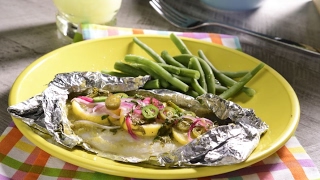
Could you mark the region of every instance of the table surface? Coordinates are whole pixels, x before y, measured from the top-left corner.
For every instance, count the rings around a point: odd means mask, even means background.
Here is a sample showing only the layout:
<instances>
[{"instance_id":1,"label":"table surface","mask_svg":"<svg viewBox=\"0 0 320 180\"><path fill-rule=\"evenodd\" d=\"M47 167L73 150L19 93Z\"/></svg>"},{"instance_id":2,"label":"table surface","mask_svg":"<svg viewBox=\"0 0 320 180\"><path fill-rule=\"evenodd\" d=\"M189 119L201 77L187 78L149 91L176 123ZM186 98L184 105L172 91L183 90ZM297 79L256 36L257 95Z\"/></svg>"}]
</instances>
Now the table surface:
<instances>
[{"instance_id":1,"label":"table surface","mask_svg":"<svg viewBox=\"0 0 320 180\"><path fill-rule=\"evenodd\" d=\"M7 127L11 119L7 112L9 91L16 78L28 65L41 56L51 51L71 43L71 39L61 36L56 28L55 21L56 9L51 0L31 0L27 1L12 0L0 2L0 97L2 101L0 105L0 134ZM264 62L279 72L291 85L299 98L301 109L301 115L300 122L295 134L298 139L320 170L320 131L320 55L301 52L278 44L241 33L223 28L211 26L193 30L199 32L208 32L229 34L238 36L244 52ZM269 35L276 36L320 48L320 16L313 2L309 0L265 0L263 6L256 10L244 12L228 12L209 8L195 0L188 1L176 0L171 2L176 8L205 20L215 20ZM139 28L159 30L184 31L171 25L158 15L151 7L148 0L123 0L121 8L117 17L117 26L122 27Z\"/></svg>"}]
</instances>

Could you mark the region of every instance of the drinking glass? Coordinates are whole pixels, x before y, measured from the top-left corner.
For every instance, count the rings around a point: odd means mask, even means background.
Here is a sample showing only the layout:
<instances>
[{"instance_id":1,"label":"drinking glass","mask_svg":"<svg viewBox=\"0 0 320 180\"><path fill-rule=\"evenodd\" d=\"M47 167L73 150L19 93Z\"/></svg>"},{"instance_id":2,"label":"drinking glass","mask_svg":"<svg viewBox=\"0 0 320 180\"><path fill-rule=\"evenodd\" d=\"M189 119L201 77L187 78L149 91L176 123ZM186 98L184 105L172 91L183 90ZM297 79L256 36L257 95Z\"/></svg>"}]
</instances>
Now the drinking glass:
<instances>
[{"instance_id":1,"label":"drinking glass","mask_svg":"<svg viewBox=\"0 0 320 180\"><path fill-rule=\"evenodd\" d=\"M70 34L74 34L77 30L79 24L83 23L87 23L104 25L108 25L112 26L116 24L116 17L117 13L120 9L122 0L53 0L54 4L58 10L56 17L56 21L57 27L61 33L66 36L70 36Z\"/></svg>"}]
</instances>

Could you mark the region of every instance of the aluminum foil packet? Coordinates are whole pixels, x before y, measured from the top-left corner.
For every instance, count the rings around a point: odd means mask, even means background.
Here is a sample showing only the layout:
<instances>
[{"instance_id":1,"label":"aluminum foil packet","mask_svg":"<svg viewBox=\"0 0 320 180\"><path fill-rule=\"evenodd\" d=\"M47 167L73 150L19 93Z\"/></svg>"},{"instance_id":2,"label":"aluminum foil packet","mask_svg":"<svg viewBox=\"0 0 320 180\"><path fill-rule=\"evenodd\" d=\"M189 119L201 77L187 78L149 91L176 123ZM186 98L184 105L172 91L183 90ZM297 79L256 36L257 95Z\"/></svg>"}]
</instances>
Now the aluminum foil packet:
<instances>
[{"instance_id":1,"label":"aluminum foil packet","mask_svg":"<svg viewBox=\"0 0 320 180\"><path fill-rule=\"evenodd\" d=\"M268 125L255 115L254 111L251 109L242 108L234 102L222 99L215 95L211 94L204 94L196 98L177 92L165 89L145 90L141 89L146 82L150 80L150 76L129 77L118 77L107 75L97 72L71 72L65 73L57 74L53 80L49 83L47 88L40 94L36 95L25 101L9 107L8 111L12 116L20 119L49 141L65 148L70 149L80 146L86 150L95 153L99 156L118 161L134 163L143 163L164 167L216 166L235 164L245 161L257 146L263 133L268 130ZM92 127L97 133L101 133L98 139L105 138L109 141L103 147L97 147L93 144L88 143L89 140L85 140L86 135L82 136L71 127L77 126L68 120L68 110L66 104L70 94L79 93L92 90L94 87L105 91L114 92L125 92L130 95L138 94L145 96L152 96L164 102L170 100L182 108L195 112L198 116L203 117L217 118L221 120L231 120L232 124L222 125L214 128L184 146L170 146L167 151L152 155L141 152L134 152L131 150L127 156L103 151L105 147L110 148L115 145L115 141L108 140L115 138L105 133L105 127L98 126ZM119 152L123 149L119 145L115 151ZM142 145L139 149L148 149ZM160 147L153 147L156 149L164 149ZM103 144L98 140L96 144Z\"/></svg>"}]
</instances>

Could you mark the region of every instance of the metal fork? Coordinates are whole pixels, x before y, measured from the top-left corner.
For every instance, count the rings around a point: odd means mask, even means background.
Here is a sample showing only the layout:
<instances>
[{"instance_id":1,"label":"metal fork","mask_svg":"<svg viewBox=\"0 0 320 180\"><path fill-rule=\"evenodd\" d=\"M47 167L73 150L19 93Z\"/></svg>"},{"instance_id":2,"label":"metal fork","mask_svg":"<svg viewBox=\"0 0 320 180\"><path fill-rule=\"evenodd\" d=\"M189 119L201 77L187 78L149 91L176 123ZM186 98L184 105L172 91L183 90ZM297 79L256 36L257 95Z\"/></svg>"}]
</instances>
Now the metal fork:
<instances>
[{"instance_id":1,"label":"metal fork","mask_svg":"<svg viewBox=\"0 0 320 180\"><path fill-rule=\"evenodd\" d=\"M199 28L205 26L218 26L226 28L244 33L260 38L267 40L285 45L290 47L308 52L315 54L320 55L320 50L312 47L308 45L303 44L284 39L279 37L275 37L263 34L249 30L238 27L232 26L227 24L216 22L206 22L201 20L182 13L176 10L162 0L153 0L149 1L150 4L156 11L159 14L170 23L175 26L179 28L186 29L194 29Z\"/></svg>"}]
</instances>

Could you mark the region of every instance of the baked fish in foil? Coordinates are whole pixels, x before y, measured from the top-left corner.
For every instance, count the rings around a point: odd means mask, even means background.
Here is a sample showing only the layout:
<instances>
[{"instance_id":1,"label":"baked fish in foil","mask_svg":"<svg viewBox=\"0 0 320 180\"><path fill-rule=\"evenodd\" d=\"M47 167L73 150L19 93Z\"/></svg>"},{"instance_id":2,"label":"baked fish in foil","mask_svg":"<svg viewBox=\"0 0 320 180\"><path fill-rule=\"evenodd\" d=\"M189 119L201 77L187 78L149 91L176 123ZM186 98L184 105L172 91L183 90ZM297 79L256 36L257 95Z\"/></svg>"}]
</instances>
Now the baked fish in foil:
<instances>
[{"instance_id":1,"label":"baked fish in foil","mask_svg":"<svg viewBox=\"0 0 320 180\"><path fill-rule=\"evenodd\" d=\"M71 149L80 146L85 150L106 158L117 161L133 163L141 163L164 167L218 166L239 163L246 160L257 146L263 133L268 130L268 125L255 115L252 109L243 108L231 101L222 99L212 94L204 94L196 98L174 91L163 89L146 90L141 89L151 76L127 77L118 77L102 74L98 72L70 72L57 74L42 93L34 96L25 101L9 107L8 111L12 116L20 119L27 124L40 135L49 141L67 149ZM101 123L94 120L90 121L83 119L74 119L74 114L70 110L76 100L82 101L80 96L95 93L108 94L123 92L131 97L145 97L139 100L130 98L125 103L129 104L133 102L140 105L148 96L161 102L169 102L186 111L195 113L195 116L189 119L197 118L197 122L204 122L209 125L203 133L192 138L188 137L188 141L184 143L169 138L176 133L174 129L160 139L152 135L152 133L158 134L165 126L157 124L140 134L133 132L131 128L139 126L127 125L125 110L121 108L119 116L115 114L107 117L108 121ZM123 123L113 122L112 119L122 119ZM104 115L98 114L99 120L104 119ZM152 114L152 110L147 109L147 113ZM190 116L182 116L186 120Z\"/></svg>"}]
</instances>

